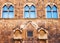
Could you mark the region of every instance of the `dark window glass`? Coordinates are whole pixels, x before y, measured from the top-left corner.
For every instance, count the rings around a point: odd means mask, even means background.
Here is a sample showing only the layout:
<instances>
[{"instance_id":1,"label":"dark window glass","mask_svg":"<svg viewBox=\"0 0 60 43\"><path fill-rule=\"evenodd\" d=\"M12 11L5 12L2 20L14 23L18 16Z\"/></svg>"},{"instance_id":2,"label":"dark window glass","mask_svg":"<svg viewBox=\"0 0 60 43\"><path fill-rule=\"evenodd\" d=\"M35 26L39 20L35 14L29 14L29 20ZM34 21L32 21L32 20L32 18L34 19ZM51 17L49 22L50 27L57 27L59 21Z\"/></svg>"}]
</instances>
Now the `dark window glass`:
<instances>
[{"instance_id":1,"label":"dark window glass","mask_svg":"<svg viewBox=\"0 0 60 43\"><path fill-rule=\"evenodd\" d=\"M33 37L33 31L27 31L27 36L29 37Z\"/></svg>"}]
</instances>

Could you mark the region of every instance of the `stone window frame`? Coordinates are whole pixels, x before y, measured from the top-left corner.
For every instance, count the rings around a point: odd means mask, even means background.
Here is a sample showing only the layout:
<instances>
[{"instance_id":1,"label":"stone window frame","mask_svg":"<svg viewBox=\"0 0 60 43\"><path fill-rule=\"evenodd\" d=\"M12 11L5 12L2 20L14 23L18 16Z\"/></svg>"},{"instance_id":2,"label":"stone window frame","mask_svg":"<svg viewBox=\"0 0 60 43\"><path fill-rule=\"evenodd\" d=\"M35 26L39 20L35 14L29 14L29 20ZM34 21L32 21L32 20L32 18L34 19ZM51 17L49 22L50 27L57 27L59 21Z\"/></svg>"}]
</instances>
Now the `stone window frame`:
<instances>
[{"instance_id":1,"label":"stone window frame","mask_svg":"<svg viewBox=\"0 0 60 43\"><path fill-rule=\"evenodd\" d=\"M47 12L46 8L49 4L50 7L53 7L55 5L57 8L57 12L58 16L57 20L59 17L59 12L57 4L53 3L49 2L51 3L47 3L45 6L45 18L47 18L46 14L47 14L46 10ZM54 17L53 19L55 19Z\"/></svg>"},{"instance_id":2,"label":"stone window frame","mask_svg":"<svg viewBox=\"0 0 60 43\"><path fill-rule=\"evenodd\" d=\"M27 38L33 38L33 34L34 34L32 30L27 30L26 34ZM28 36L28 32L32 32L32 36Z\"/></svg>"},{"instance_id":3,"label":"stone window frame","mask_svg":"<svg viewBox=\"0 0 60 43\"><path fill-rule=\"evenodd\" d=\"M23 18L26 19L28 19L24 17L24 8L27 4L30 8L30 6L34 5L35 7L36 8L36 5L32 3L26 3L25 5L24 3L23 10ZM37 8L36 10L35 8L36 17L37 19ZM36 19L34 18L29 18L32 19Z\"/></svg>"},{"instance_id":4,"label":"stone window frame","mask_svg":"<svg viewBox=\"0 0 60 43\"><path fill-rule=\"evenodd\" d=\"M12 18L8 18L10 19L16 18L15 17L15 9L14 4L10 2L7 2L3 4L1 8L1 17L0 18L3 18L2 15L3 11L3 6L6 6L4 5L8 6L9 5L10 6L11 4L14 8L14 17ZM4 19L8 19L6 18L4 18Z\"/></svg>"}]
</instances>

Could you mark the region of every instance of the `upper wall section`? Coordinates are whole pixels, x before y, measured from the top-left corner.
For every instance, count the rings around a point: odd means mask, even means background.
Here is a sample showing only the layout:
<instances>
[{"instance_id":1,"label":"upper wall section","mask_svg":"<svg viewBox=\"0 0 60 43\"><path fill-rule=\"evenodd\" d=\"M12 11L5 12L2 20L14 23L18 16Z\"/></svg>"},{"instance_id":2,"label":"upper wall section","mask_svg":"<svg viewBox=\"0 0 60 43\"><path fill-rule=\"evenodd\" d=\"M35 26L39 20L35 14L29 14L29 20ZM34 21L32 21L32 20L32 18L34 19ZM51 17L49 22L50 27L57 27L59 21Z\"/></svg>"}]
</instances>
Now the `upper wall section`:
<instances>
[{"instance_id":1,"label":"upper wall section","mask_svg":"<svg viewBox=\"0 0 60 43\"><path fill-rule=\"evenodd\" d=\"M36 17L39 18L46 18L46 6L49 5L51 6L56 5L58 9L58 18L60 18L60 12L59 14L60 10L60 1L58 0L0 0L0 16L2 19L2 7L6 4L10 5L7 3L11 3L14 7L14 18L24 18L24 9L25 5L30 5L28 6L34 5L36 8Z\"/></svg>"}]
</instances>

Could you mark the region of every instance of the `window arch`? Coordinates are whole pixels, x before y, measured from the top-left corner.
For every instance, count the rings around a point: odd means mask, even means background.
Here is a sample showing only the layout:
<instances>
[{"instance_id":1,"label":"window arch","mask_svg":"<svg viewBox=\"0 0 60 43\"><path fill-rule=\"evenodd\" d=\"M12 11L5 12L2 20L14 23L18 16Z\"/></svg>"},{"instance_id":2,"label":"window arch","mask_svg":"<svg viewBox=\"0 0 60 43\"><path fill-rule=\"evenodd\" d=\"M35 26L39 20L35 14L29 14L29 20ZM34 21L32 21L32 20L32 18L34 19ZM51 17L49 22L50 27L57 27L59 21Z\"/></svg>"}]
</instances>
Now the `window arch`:
<instances>
[{"instance_id":1,"label":"window arch","mask_svg":"<svg viewBox=\"0 0 60 43\"><path fill-rule=\"evenodd\" d=\"M53 14L52 13L52 18L58 18L57 7L54 5L52 8L52 12Z\"/></svg>"},{"instance_id":2,"label":"window arch","mask_svg":"<svg viewBox=\"0 0 60 43\"><path fill-rule=\"evenodd\" d=\"M35 6L33 4L30 8L30 18L36 18Z\"/></svg>"},{"instance_id":3,"label":"window arch","mask_svg":"<svg viewBox=\"0 0 60 43\"><path fill-rule=\"evenodd\" d=\"M28 6L27 4L24 8L24 18L36 18L36 13L35 9L36 9L34 5Z\"/></svg>"},{"instance_id":4,"label":"window arch","mask_svg":"<svg viewBox=\"0 0 60 43\"><path fill-rule=\"evenodd\" d=\"M27 4L24 8L24 18L29 18L29 6Z\"/></svg>"},{"instance_id":5,"label":"window arch","mask_svg":"<svg viewBox=\"0 0 60 43\"><path fill-rule=\"evenodd\" d=\"M46 10L47 14L46 12L47 18L52 18L51 9L52 8L48 5L46 8Z\"/></svg>"},{"instance_id":6,"label":"window arch","mask_svg":"<svg viewBox=\"0 0 60 43\"><path fill-rule=\"evenodd\" d=\"M46 11L47 13L46 14L47 18L58 18L58 15L57 8L54 4L52 7L49 5L46 7Z\"/></svg>"},{"instance_id":7,"label":"window arch","mask_svg":"<svg viewBox=\"0 0 60 43\"><path fill-rule=\"evenodd\" d=\"M10 5L11 6L4 5L3 8L2 14L2 18L13 18L14 16L14 6Z\"/></svg>"}]
</instances>

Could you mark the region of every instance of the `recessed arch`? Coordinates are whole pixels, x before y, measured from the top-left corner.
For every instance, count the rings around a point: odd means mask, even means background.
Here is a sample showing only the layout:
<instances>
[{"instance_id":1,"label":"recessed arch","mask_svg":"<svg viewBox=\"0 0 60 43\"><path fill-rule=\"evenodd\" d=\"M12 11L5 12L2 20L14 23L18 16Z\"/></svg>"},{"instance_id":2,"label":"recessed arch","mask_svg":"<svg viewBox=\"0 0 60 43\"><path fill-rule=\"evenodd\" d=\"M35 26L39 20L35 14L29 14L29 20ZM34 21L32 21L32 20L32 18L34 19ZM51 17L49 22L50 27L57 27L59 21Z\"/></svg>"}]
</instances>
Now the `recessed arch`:
<instances>
[{"instance_id":1,"label":"recessed arch","mask_svg":"<svg viewBox=\"0 0 60 43\"><path fill-rule=\"evenodd\" d=\"M13 30L13 35L12 33L13 37L14 41L16 39L22 39L22 29L21 31L20 26L17 25Z\"/></svg>"},{"instance_id":2,"label":"recessed arch","mask_svg":"<svg viewBox=\"0 0 60 43\"><path fill-rule=\"evenodd\" d=\"M44 28L42 27L38 29L38 32L42 30L46 33L48 34L48 31Z\"/></svg>"},{"instance_id":3,"label":"recessed arch","mask_svg":"<svg viewBox=\"0 0 60 43\"><path fill-rule=\"evenodd\" d=\"M39 32L38 37L38 38L40 42L43 41L44 43L48 43L48 31L41 27L38 31Z\"/></svg>"},{"instance_id":4,"label":"recessed arch","mask_svg":"<svg viewBox=\"0 0 60 43\"><path fill-rule=\"evenodd\" d=\"M22 39L21 31L17 29L17 31L16 29L13 33L13 39Z\"/></svg>"}]
</instances>

